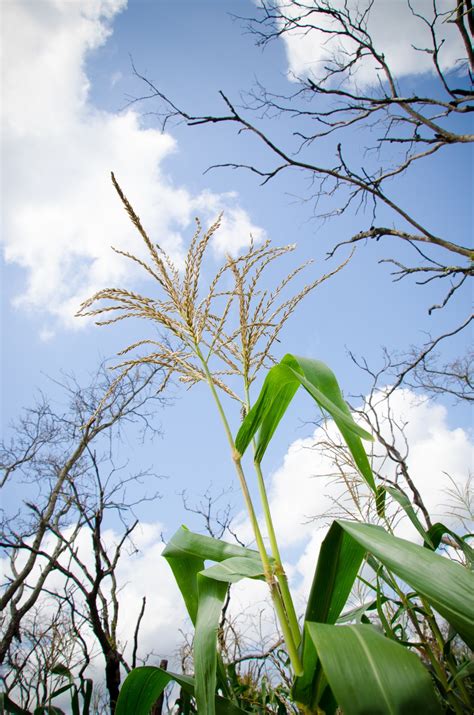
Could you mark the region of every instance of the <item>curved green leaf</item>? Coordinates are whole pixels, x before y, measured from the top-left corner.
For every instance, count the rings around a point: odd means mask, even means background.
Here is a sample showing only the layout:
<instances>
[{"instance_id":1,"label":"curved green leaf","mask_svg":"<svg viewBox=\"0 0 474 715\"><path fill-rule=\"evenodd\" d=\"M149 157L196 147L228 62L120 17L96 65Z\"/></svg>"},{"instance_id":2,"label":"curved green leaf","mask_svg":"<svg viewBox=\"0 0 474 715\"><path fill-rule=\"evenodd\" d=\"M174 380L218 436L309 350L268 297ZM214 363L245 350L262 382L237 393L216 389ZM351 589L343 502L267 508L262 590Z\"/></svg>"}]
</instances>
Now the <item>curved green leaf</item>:
<instances>
[{"instance_id":1,"label":"curved green leaf","mask_svg":"<svg viewBox=\"0 0 474 715\"><path fill-rule=\"evenodd\" d=\"M120 690L115 712L116 715L149 715L151 709L158 699L169 682L174 681L190 693L194 693L194 685L192 679L188 676L180 675L152 666L144 666L132 670L126 678Z\"/></svg>"},{"instance_id":2,"label":"curved green leaf","mask_svg":"<svg viewBox=\"0 0 474 715\"><path fill-rule=\"evenodd\" d=\"M231 557L216 565L208 568L201 574L215 580L230 583L234 583L239 581L244 578L260 579L264 581L264 572L260 558L256 559L252 558L235 557Z\"/></svg>"},{"instance_id":3,"label":"curved green leaf","mask_svg":"<svg viewBox=\"0 0 474 715\"><path fill-rule=\"evenodd\" d=\"M199 604L195 629L194 644L195 686L195 694L198 712L205 712L213 715L217 676L217 631L220 616L228 588L228 583L205 577L205 572L198 575Z\"/></svg>"},{"instance_id":4,"label":"curved green leaf","mask_svg":"<svg viewBox=\"0 0 474 715\"><path fill-rule=\"evenodd\" d=\"M350 411L342 396L337 380L333 372L323 362L300 357L296 357L300 373L298 377L301 383L317 402L321 408L326 410L334 420L348 447L360 472L373 492L377 492L371 467L364 448L361 442L361 438L373 441L372 436L366 431L354 422Z\"/></svg>"},{"instance_id":5,"label":"curved green leaf","mask_svg":"<svg viewBox=\"0 0 474 715\"><path fill-rule=\"evenodd\" d=\"M217 665L216 652L218 623L229 585L247 577L256 578L262 578L263 570L261 561L253 556L251 558L237 557L231 557L214 566L208 568L198 574L198 607L194 641L195 685L195 694L198 712L205 712L213 715L213 710L217 678L216 669Z\"/></svg>"},{"instance_id":6,"label":"curved green leaf","mask_svg":"<svg viewBox=\"0 0 474 715\"><path fill-rule=\"evenodd\" d=\"M93 690L93 683L92 679L84 679L83 696L83 715L88 715L90 711L90 706L92 698Z\"/></svg>"},{"instance_id":7,"label":"curved green leaf","mask_svg":"<svg viewBox=\"0 0 474 715\"><path fill-rule=\"evenodd\" d=\"M435 694L429 675L417 656L406 648L378 633L372 625L333 626L325 624L306 622L306 629L315 646L326 676L340 708L347 715L403 715L409 713L422 713L426 715L436 715L442 712Z\"/></svg>"},{"instance_id":8,"label":"curved green leaf","mask_svg":"<svg viewBox=\"0 0 474 715\"><path fill-rule=\"evenodd\" d=\"M158 699L167 685L171 682L175 682L190 695L194 695L194 680L191 676L181 675L151 666L144 666L135 669L130 672L122 685L116 707L115 715L149 715L151 709ZM243 715L243 711L232 703L221 696L215 696L215 709L216 715Z\"/></svg>"},{"instance_id":9,"label":"curved green leaf","mask_svg":"<svg viewBox=\"0 0 474 715\"><path fill-rule=\"evenodd\" d=\"M341 422L354 434L366 440L373 441L373 436L357 424L354 420L347 404L343 398L336 377L330 368L323 362L287 353L279 364L286 365L295 373L298 380L317 402L324 409L337 421Z\"/></svg>"},{"instance_id":10,"label":"curved green leaf","mask_svg":"<svg viewBox=\"0 0 474 715\"><path fill-rule=\"evenodd\" d=\"M404 510L411 522L423 539L427 544L429 548L434 549L433 544L428 533L421 523L416 513L410 500L404 492L403 492L397 487L384 486L383 489L392 496L392 497Z\"/></svg>"},{"instance_id":11,"label":"curved green leaf","mask_svg":"<svg viewBox=\"0 0 474 715\"><path fill-rule=\"evenodd\" d=\"M305 617L306 621L334 624L340 615L350 593L364 556L365 550L338 525L335 521L330 528L322 544L308 601ZM314 707L319 704L326 686L313 642L304 631L303 636L303 675L295 680L292 693L297 702Z\"/></svg>"},{"instance_id":12,"label":"curved green leaf","mask_svg":"<svg viewBox=\"0 0 474 715\"><path fill-rule=\"evenodd\" d=\"M237 451L243 455L257 432L260 431L255 459L260 462L277 427L293 398L299 386L299 382L291 370L286 366L280 363L269 370L257 400L247 415L240 428L235 441Z\"/></svg>"},{"instance_id":13,"label":"curved green leaf","mask_svg":"<svg viewBox=\"0 0 474 715\"><path fill-rule=\"evenodd\" d=\"M56 665L52 667L50 672L53 674L58 675L69 678L69 679L73 679L73 676L69 668L63 664L59 663L56 664Z\"/></svg>"},{"instance_id":14,"label":"curved green leaf","mask_svg":"<svg viewBox=\"0 0 474 715\"><path fill-rule=\"evenodd\" d=\"M287 354L278 365L274 366L268 373L256 402L241 425L235 441L237 451L243 455L254 437L259 432L254 460L260 463L276 429L299 386L302 385L323 410L327 411L336 423L349 448L359 470L372 491L376 491L374 479L368 458L361 442L361 438L372 440L372 436L355 422L347 405L343 398L334 373L322 362Z\"/></svg>"},{"instance_id":15,"label":"curved green leaf","mask_svg":"<svg viewBox=\"0 0 474 715\"><path fill-rule=\"evenodd\" d=\"M204 568L204 561L208 560L220 562L231 557L239 557L260 559L258 552L206 536L191 532L185 526L181 526L172 537L163 551L163 555L169 563L181 592L189 615L193 623L196 622L198 606L198 591L197 576Z\"/></svg>"},{"instance_id":16,"label":"curved green leaf","mask_svg":"<svg viewBox=\"0 0 474 715\"><path fill-rule=\"evenodd\" d=\"M263 568L258 552L216 539L191 532L182 526L174 535L163 552L172 569L195 627L194 648L195 678L195 695L199 712L214 715L216 684L220 673L219 686L223 687L223 692L229 692L223 668L218 672L219 661L216 647L218 623L229 584L245 578L263 578ZM214 561L218 564L204 570L205 561Z\"/></svg>"},{"instance_id":17,"label":"curved green leaf","mask_svg":"<svg viewBox=\"0 0 474 715\"><path fill-rule=\"evenodd\" d=\"M451 560L422 547L389 534L377 526L352 522L338 521L340 526L368 551L428 601L453 627L470 647L474 649L474 573Z\"/></svg>"}]
</instances>

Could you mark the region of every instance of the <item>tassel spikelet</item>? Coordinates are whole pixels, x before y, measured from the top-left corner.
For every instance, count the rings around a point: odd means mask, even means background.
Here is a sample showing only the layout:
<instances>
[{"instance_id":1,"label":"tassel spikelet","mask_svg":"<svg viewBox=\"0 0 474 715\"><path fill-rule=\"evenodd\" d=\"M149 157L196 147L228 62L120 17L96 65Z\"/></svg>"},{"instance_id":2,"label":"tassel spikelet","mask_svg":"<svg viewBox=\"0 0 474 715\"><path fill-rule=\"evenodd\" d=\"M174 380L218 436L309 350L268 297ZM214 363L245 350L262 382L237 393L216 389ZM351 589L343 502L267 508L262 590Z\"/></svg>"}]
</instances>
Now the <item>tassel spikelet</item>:
<instances>
[{"instance_id":1,"label":"tassel spikelet","mask_svg":"<svg viewBox=\"0 0 474 715\"><path fill-rule=\"evenodd\" d=\"M282 301L281 296L285 288L310 262L303 264L288 274L273 291L260 290L259 286L266 269L276 260L293 251L295 244L274 248L268 240L257 247L252 238L246 252L236 257L227 256L223 264L208 284L207 292L202 296L201 275L206 252L213 235L220 229L222 213L204 234L199 219L184 262L184 269L181 274L171 259L161 247L150 240L138 216L112 173L112 181L126 211L142 238L149 256L148 262L128 252L113 248L116 253L136 263L159 285L160 297L149 297L126 289L114 288L102 289L81 304L77 316L101 317L96 324L107 325L131 318L146 319L163 330L165 336L160 340L145 339L134 342L121 350L119 356L124 357L145 346L151 349L148 354L127 358L113 367L120 372L112 384L112 390L123 377L140 364L154 364L162 367L164 376L160 391L164 388L172 374L176 373L181 381L190 386L207 379L197 358L198 352L208 362L220 362L221 368L210 370L215 385L243 405L242 400L228 384L229 377L242 376L248 388L262 366L274 362L271 350L284 324L302 299L316 287L343 268L350 258L331 272L311 282L295 295ZM235 301L239 307L237 321L231 310ZM232 277L233 286L226 290L223 283L229 284L228 276Z\"/></svg>"}]
</instances>

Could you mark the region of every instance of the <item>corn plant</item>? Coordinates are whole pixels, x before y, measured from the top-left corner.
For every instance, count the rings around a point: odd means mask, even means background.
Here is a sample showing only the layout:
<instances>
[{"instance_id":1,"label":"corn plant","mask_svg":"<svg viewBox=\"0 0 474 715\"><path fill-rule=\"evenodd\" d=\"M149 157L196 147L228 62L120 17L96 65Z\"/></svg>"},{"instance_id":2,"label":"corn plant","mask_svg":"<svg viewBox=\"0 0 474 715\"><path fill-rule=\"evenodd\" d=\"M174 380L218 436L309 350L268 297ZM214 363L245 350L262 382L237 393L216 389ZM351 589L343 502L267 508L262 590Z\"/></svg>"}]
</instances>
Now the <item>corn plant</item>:
<instances>
[{"instance_id":1,"label":"corn plant","mask_svg":"<svg viewBox=\"0 0 474 715\"><path fill-rule=\"evenodd\" d=\"M148 666L131 671L124 683L117 706L117 715L147 714L168 683L176 682L203 714L249 712L243 709L217 645L217 627L229 584L248 578L266 581L294 676L292 698L302 713L334 713L339 706L346 713L438 713L443 699L454 712L467 712L470 694L464 684L463 664L452 662L448 675L431 648L425 652L434 681L424 663L385 626L381 590L377 591L377 613L381 617L384 634L368 622L352 623L343 610L364 562L374 567L378 578L389 584L390 598L413 616L421 607L435 630L434 608L453 632L471 648L474 642L473 576L466 568L435 552L441 534L424 533L425 548L398 538L388 528L339 520L333 523L322 545L303 623L298 620L282 561L270 510L261 462L280 421L300 386L336 424L383 520L386 496L401 500L400 494L392 494L376 482L362 440L371 440L370 434L355 422L331 370L321 362L288 354L278 364L271 353L282 327L302 299L332 273L313 281L293 296L284 299L284 291L303 267L291 271L272 292L260 286L266 268L295 247L274 248L268 241L260 245L251 244L241 256L227 258L201 295L200 279L205 252L220 223L220 219L202 236L199 222L181 273L166 253L150 239L125 195L112 175L118 195L145 244L149 260L117 250L153 276L162 295L150 298L125 289L102 289L83 304L78 315L96 317L102 326L130 318L143 318L163 330L162 338L145 338L124 348L117 381L140 363L158 364L167 371L163 386L174 373L187 385L206 382L221 421L254 535L256 549L245 548L180 528L162 552L173 572L194 628L194 678ZM253 449L253 463L269 548L266 544L241 460L248 448ZM236 402L243 420L235 436L225 396ZM251 386L261 369L269 370L255 404L251 404ZM351 624L336 625L341 617ZM403 505L411 519L415 512ZM135 354L146 346L148 354Z\"/></svg>"}]
</instances>

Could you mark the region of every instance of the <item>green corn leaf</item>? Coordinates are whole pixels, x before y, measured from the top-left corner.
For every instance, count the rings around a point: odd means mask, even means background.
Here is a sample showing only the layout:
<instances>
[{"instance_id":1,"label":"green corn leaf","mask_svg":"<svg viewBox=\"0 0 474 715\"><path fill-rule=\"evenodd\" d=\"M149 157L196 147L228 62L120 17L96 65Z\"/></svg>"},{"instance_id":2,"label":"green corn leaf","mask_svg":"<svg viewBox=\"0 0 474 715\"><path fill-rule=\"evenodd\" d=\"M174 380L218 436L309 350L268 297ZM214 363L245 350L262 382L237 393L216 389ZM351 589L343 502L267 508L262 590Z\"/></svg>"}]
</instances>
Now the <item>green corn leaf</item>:
<instances>
[{"instance_id":1,"label":"green corn leaf","mask_svg":"<svg viewBox=\"0 0 474 715\"><path fill-rule=\"evenodd\" d=\"M337 423L341 422L354 434L363 439L373 441L373 436L357 424L354 420L347 404L344 400L336 378L331 369L324 362L288 354L281 361L281 365L287 365L295 374L298 380L318 403L322 409L326 410L334 419Z\"/></svg>"},{"instance_id":2,"label":"green corn leaf","mask_svg":"<svg viewBox=\"0 0 474 715\"><path fill-rule=\"evenodd\" d=\"M377 526L352 522L338 521L337 523L363 547L377 558L383 564L429 602L438 613L446 619L472 650L474 646L474 600L472 596L474 592L474 573L451 560L422 547L389 534Z\"/></svg>"},{"instance_id":3,"label":"green corn leaf","mask_svg":"<svg viewBox=\"0 0 474 715\"><path fill-rule=\"evenodd\" d=\"M371 441L373 437L353 420L350 411L342 397L336 378L330 369L322 362L287 354L280 363L269 370L257 400L242 424L236 438L236 447L240 454L244 454L254 436L260 429L256 458L260 462L274 432L300 384L304 386L320 406L336 418L357 436Z\"/></svg>"},{"instance_id":4,"label":"green corn leaf","mask_svg":"<svg viewBox=\"0 0 474 715\"><path fill-rule=\"evenodd\" d=\"M261 559L237 557L232 557L214 566L208 568L202 573L207 577L219 581L230 583L234 583L244 578L260 579L265 580Z\"/></svg>"},{"instance_id":5,"label":"green corn leaf","mask_svg":"<svg viewBox=\"0 0 474 715\"><path fill-rule=\"evenodd\" d=\"M228 588L228 584L205 576L204 572L198 575L198 585L199 603L195 628L194 643L195 683L195 694L198 712L204 712L214 715L215 696L217 677L217 630L220 616Z\"/></svg>"},{"instance_id":6,"label":"green corn leaf","mask_svg":"<svg viewBox=\"0 0 474 715\"><path fill-rule=\"evenodd\" d=\"M217 664L216 655L218 623L229 585L247 577L256 578L261 578L263 574L263 568L260 559L252 558L236 557L231 557L214 566L208 568L198 574L198 597L199 601L194 640L195 684L195 694L198 712L205 712L213 715L213 710L217 677Z\"/></svg>"},{"instance_id":7,"label":"green corn leaf","mask_svg":"<svg viewBox=\"0 0 474 715\"><path fill-rule=\"evenodd\" d=\"M116 715L149 715L151 709L158 699L169 682L174 681L190 693L194 691L193 681L190 677L173 673L157 667L143 666L132 670L127 676L121 688L116 706Z\"/></svg>"},{"instance_id":8,"label":"green corn leaf","mask_svg":"<svg viewBox=\"0 0 474 715\"><path fill-rule=\"evenodd\" d=\"M194 625L197 617L198 601L197 574L204 569L204 561L208 560L220 562L231 557L242 557L260 560L258 552L192 532L182 525L173 536L163 551L163 555L169 563L181 592L189 615Z\"/></svg>"},{"instance_id":9,"label":"green corn leaf","mask_svg":"<svg viewBox=\"0 0 474 715\"><path fill-rule=\"evenodd\" d=\"M80 715L79 696L79 694L76 686L75 688L75 685L71 696L71 715Z\"/></svg>"},{"instance_id":10,"label":"green corn leaf","mask_svg":"<svg viewBox=\"0 0 474 715\"><path fill-rule=\"evenodd\" d=\"M324 411L329 413L336 423L349 448L359 470L373 492L377 491L369 461L361 442L361 438L372 440L371 435L354 421L348 407L343 398L335 376L329 368L322 362L287 354L278 365L274 366L268 373L257 401L241 425L235 441L237 451L243 455L254 437L258 434L255 460L260 463L276 429L299 386L302 385Z\"/></svg>"},{"instance_id":11,"label":"green corn leaf","mask_svg":"<svg viewBox=\"0 0 474 715\"><path fill-rule=\"evenodd\" d=\"M49 697L52 698L56 697L74 688L75 688L75 684L71 682L66 685L60 687L56 689L51 693Z\"/></svg>"},{"instance_id":12,"label":"green corn leaf","mask_svg":"<svg viewBox=\"0 0 474 715\"><path fill-rule=\"evenodd\" d=\"M386 492L390 494L395 501L402 507L413 525L426 543L428 544L429 548L433 549L434 547L426 530L421 523L414 509L410 500L405 493L400 490L399 488L386 486L384 488Z\"/></svg>"},{"instance_id":13,"label":"green corn leaf","mask_svg":"<svg viewBox=\"0 0 474 715\"><path fill-rule=\"evenodd\" d=\"M296 373L301 383L317 402L321 408L327 411L334 420L350 451L357 467L372 491L376 494L376 487L371 467L360 438L373 440L372 436L354 422L349 409L343 398L334 373L323 363L318 361L297 357L300 374Z\"/></svg>"},{"instance_id":14,"label":"green corn leaf","mask_svg":"<svg viewBox=\"0 0 474 715\"><path fill-rule=\"evenodd\" d=\"M382 564L422 595L450 622L470 646L473 639L474 609L471 596L474 591L474 577L467 569L422 547L388 534L380 527L350 522L339 521L333 523L322 545L305 617L305 622L331 625L337 621L346 602L365 553L374 561L376 569ZM293 695L296 701L314 710L319 707L329 713L335 712L335 705L331 702L331 695L339 696L333 689L332 682L324 668L324 663L312 637L305 631L303 638L303 675L295 680ZM375 601L376 608L382 604Z\"/></svg>"},{"instance_id":15,"label":"green corn leaf","mask_svg":"<svg viewBox=\"0 0 474 715\"><path fill-rule=\"evenodd\" d=\"M258 448L255 458L260 461L278 425L295 394L299 386L299 382L291 370L287 366L280 363L272 368L268 372L257 400L247 415L240 428L235 441L237 451L243 455L254 437L259 432Z\"/></svg>"},{"instance_id":16,"label":"green corn leaf","mask_svg":"<svg viewBox=\"0 0 474 715\"><path fill-rule=\"evenodd\" d=\"M195 678L195 695L199 712L214 715L216 686L218 681L224 692L229 692L225 672L219 661L216 648L218 623L229 584L245 578L263 578L263 568L258 552L209 537L196 534L182 526L174 535L163 552L172 569L186 604L190 616L195 626L194 648ZM213 561L218 563L204 570L205 561Z\"/></svg>"},{"instance_id":17,"label":"green corn leaf","mask_svg":"<svg viewBox=\"0 0 474 715\"><path fill-rule=\"evenodd\" d=\"M255 559L260 559L258 551L246 548L217 539L192 532L184 526L181 526L168 543L163 552L163 556L167 559L171 557L180 557L187 556L198 557L202 559L220 562L231 557L241 557Z\"/></svg>"},{"instance_id":18,"label":"green corn leaf","mask_svg":"<svg viewBox=\"0 0 474 715\"><path fill-rule=\"evenodd\" d=\"M325 624L307 622L305 627L315 646L331 688L341 709L347 715L403 715L409 713L422 713L426 715L439 715L441 710L428 673L416 655L401 645L385 637L369 625L332 626Z\"/></svg>"},{"instance_id":19,"label":"green corn leaf","mask_svg":"<svg viewBox=\"0 0 474 715\"><path fill-rule=\"evenodd\" d=\"M121 688L115 711L116 715L149 715L151 709L170 682L176 682L188 695L194 695L194 679L185 675L181 675L151 666L143 666L132 670L128 675ZM224 698L217 696L215 700L215 709L216 715L242 715L245 712Z\"/></svg>"},{"instance_id":20,"label":"green corn leaf","mask_svg":"<svg viewBox=\"0 0 474 715\"><path fill-rule=\"evenodd\" d=\"M334 624L340 615L350 593L362 562L365 550L334 521L322 543L305 615L305 621L313 621ZM293 696L297 702L313 707L320 703L326 684L312 639L303 632L303 675L294 681Z\"/></svg>"}]
</instances>

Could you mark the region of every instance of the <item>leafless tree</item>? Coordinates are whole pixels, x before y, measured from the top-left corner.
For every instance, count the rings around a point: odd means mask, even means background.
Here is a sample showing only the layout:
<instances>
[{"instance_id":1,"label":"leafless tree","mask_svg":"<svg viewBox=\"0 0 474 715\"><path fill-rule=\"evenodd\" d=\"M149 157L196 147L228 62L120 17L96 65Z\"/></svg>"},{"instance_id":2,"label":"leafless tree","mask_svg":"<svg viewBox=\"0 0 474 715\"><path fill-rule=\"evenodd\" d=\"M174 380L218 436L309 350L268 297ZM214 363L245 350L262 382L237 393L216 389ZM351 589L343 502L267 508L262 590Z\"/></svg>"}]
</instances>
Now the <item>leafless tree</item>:
<instances>
[{"instance_id":1,"label":"leafless tree","mask_svg":"<svg viewBox=\"0 0 474 715\"><path fill-rule=\"evenodd\" d=\"M474 54L472 46L474 18L471 0L434 1L430 3L400 0L400 12L407 8L420 33L425 33L429 43L420 46L419 34L410 39L413 48L430 61L433 74L429 95L413 93L411 83L398 76L372 30L371 19L379 4L372 0L261 0L254 18L239 18L262 48L277 39L312 41L315 47L325 46L325 58L303 76L292 77L294 90L286 95L278 94L259 84L237 104L227 92L219 92L224 111L195 113L134 69L147 91L133 101L156 101L156 114L164 129L170 121L184 122L193 127L205 125L234 127L241 141L228 143L234 153L239 146L243 157L249 152L245 137L256 139L267 152L261 165L253 150L251 162L230 158L208 168L224 167L248 170L266 184L287 171L298 171L309 178L310 189L303 199L313 204L315 213L325 219L352 211L361 228L328 250L329 257L342 246L386 238L393 248L401 242L414 248L414 264L408 265L395 254L381 261L391 264L396 282L411 276L420 284L438 283L442 290L440 302L431 306L430 313L444 307L457 293L463 294L473 273L474 250L470 247L471 235L459 235L459 222L451 221L449 233L430 224L423 215L423 196L433 192L433 185L418 184L419 200L415 206L398 191L408 171L432 171L434 154L458 156L460 151L469 151L474 138L472 131ZM400 369L401 380L416 366L420 374L426 364L425 358L440 342L470 325L473 315L464 315L453 329L435 337ZM459 36L459 58L454 68L444 61L446 27ZM438 170L435 190L441 203L447 189L446 178ZM460 181L457 194L467 207L473 193ZM439 368L432 365L421 380L436 381ZM374 81L358 80L370 65ZM286 135L278 128L271 121L285 118ZM353 129L358 131L355 143Z\"/></svg>"},{"instance_id":2,"label":"leafless tree","mask_svg":"<svg viewBox=\"0 0 474 715\"><path fill-rule=\"evenodd\" d=\"M82 389L72 377L65 377L59 385L69 400L64 411L50 407L52 402L43 396L35 406L25 411L21 419L13 428L13 439L0 447L3 476L2 485L12 505L11 510L3 509L0 536L0 546L6 568L0 603L2 611L1 661L5 663L3 680L6 691L25 694L26 701L35 696L46 698L46 681L53 657L49 645L61 630L61 641L74 644L74 655L66 665L76 664L80 679L93 656L101 652L105 661L105 679L111 711L115 708L123 668L126 672L137 664L138 634L146 603L144 597L134 632L132 658L129 664L124 657L125 644L119 642L118 631L120 606L117 567L125 549L133 548L132 534L138 523L134 509L145 500L157 498L153 474L145 470L128 474L128 465L116 465L117 443L126 424L133 423L138 440L147 432L156 433L153 421L160 398L156 393L157 369L147 369L135 372L116 385L106 369L101 368L88 386ZM28 648L43 662L44 673L39 672L28 690L25 663L32 663ZM112 525L118 536L111 544L104 531Z\"/></svg>"}]
</instances>

